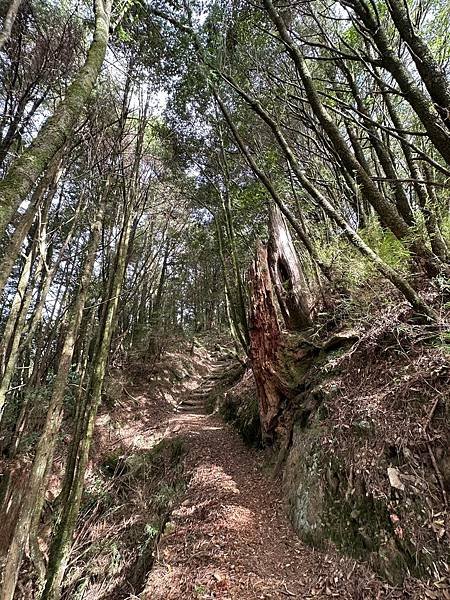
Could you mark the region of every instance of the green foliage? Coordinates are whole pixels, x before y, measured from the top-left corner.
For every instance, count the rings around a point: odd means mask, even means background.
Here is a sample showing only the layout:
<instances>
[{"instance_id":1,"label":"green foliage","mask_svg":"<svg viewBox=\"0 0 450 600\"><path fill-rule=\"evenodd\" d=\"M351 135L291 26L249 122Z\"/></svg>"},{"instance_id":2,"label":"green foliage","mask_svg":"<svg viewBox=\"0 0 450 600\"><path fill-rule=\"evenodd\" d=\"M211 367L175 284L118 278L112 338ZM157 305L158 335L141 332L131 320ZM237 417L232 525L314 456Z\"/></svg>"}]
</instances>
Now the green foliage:
<instances>
[{"instance_id":1,"label":"green foliage","mask_svg":"<svg viewBox=\"0 0 450 600\"><path fill-rule=\"evenodd\" d=\"M156 508L160 510L168 510L171 508L173 501L177 494L179 488L170 484L162 483L153 497L153 501Z\"/></svg>"},{"instance_id":2,"label":"green foliage","mask_svg":"<svg viewBox=\"0 0 450 600\"><path fill-rule=\"evenodd\" d=\"M365 284L378 274L372 262L353 248L342 234L329 237L324 230L322 236L322 242L316 246L320 257L326 264L331 265L338 278L346 288L351 289ZM410 254L405 245L401 242L388 230L383 229L376 218L371 218L367 226L359 232L364 241L390 266L403 273L408 273L409 267Z\"/></svg>"},{"instance_id":3,"label":"green foliage","mask_svg":"<svg viewBox=\"0 0 450 600\"><path fill-rule=\"evenodd\" d=\"M108 484L108 479L110 479L111 475L110 473L99 470L92 474L88 485L85 490L83 497L82 511L87 513L89 510L98 505L104 510L106 510L114 505L115 497L111 488Z\"/></svg>"},{"instance_id":4,"label":"green foliage","mask_svg":"<svg viewBox=\"0 0 450 600\"><path fill-rule=\"evenodd\" d=\"M194 592L197 598L201 598L206 594L208 593L208 590L206 586L199 584L197 584L194 589Z\"/></svg>"},{"instance_id":5,"label":"green foliage","mask_svg":"<svg viewBox=\"0 0 450 600\"><path fill-rule=\"evenodd\" d=\"M361 236L372 249L376 251L383 260L392 267L400 271L407 272L407 265L410 255L404 244L398 240L390 230L383 230L377 219L372 218L367 226L360 231Z\"/></svg>"},{"instance_id":6,"label":"green foliage","mask_svg":"<svg viewBox=\"0 0 450 600\"><path fill-rule=\"evenodd\" d=\"M151 540L155 539L158 535L159 535L160 531L159 527L153 523L147 523L144 528L146 536Z\"/></svg>"},{"instance_id":7,"label":"green foliage","mask_svg":"<svg viewBox=\"0 0 450 600\"><path fill-rule=\"evenodd\" d=\"M448 25L450 18L450 8L449 3L445 0L435 0L432 15L435 17L428 19L421 30L421 33L425 34L430 47L441 63L445 63L450 57L450 46L448 42Z\"/></svg>"},{"instance_id":8,"label":"green foliage","mask_svg":"<svg viewBox=\"0 0 450 600\"><path fill-rule=\"evenodd\" d=\"M448 245L450 245L450 214L446 214L443 220L441 225L441 229L443 236L445 239Z\"/></svg>"}]
</instances>

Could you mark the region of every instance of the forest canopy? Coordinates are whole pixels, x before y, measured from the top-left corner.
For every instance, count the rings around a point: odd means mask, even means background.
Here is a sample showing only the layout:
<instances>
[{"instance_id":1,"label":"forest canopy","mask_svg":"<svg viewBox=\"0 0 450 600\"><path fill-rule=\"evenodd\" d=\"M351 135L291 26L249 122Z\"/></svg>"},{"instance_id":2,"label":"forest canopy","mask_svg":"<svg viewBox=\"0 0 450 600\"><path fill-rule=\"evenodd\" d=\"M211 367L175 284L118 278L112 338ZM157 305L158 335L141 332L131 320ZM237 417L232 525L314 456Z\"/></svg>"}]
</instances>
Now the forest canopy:
<instances>
[{"instance_id":1,"label":"forest canopy","mask_svg":"<svg viewBox=\"0 0 450 600\"><path fill-rule=\"evenodd\" d=\"M442 0L304 0L288 3L271 0L152 1L148 0L2 0L0 42L0 223L1 246L0 441L2 456L15 465L26 459L26 477L19 494L13 468L2 476L0 497L9 527L1 600L12 600L26 555L31 557L38 599L60 599L80 507L97 416L110 370L125 365L132 355L160 356L177 336L186 340L205 331L228 332L237 354L258 362L271 359L254 350L260 326L264 340L277 338L281 331L307 331L332 319L341 322L357 320L389 304L402 306L409 320L447 340L450 261L450 80L449 2ZM67 443L57 516L44 558L34 543L44 512L52 465L63 426ZM261 421L270 441L276 426L269 409Z\"/></svg>"}]
</instances>

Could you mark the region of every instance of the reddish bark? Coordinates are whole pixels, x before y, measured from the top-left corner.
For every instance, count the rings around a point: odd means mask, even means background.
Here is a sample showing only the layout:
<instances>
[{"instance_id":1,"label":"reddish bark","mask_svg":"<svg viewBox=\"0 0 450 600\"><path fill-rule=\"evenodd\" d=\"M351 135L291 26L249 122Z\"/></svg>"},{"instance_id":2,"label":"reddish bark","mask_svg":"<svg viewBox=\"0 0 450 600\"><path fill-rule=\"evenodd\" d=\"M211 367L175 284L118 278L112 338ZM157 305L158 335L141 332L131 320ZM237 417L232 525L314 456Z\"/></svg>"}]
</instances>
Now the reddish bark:
<instances>
[{"instance_id":1,"label":"reddish bark","mask_svg":"<svg viewBox=\"0 0 450 600\"><path fill-rule=\"evenodd\" d=\"M280 410L282 395L277 384L277 378L276 371L278 359L278 352L281 342L281 333L274 301L271 281L267 259L267 248L260 243L257 247L256 256L249 274L251 292L249 322L250 346L249 355L257 387L260 417L263 435L267 439L272 439Z\"/></svg>"}]
</instances>

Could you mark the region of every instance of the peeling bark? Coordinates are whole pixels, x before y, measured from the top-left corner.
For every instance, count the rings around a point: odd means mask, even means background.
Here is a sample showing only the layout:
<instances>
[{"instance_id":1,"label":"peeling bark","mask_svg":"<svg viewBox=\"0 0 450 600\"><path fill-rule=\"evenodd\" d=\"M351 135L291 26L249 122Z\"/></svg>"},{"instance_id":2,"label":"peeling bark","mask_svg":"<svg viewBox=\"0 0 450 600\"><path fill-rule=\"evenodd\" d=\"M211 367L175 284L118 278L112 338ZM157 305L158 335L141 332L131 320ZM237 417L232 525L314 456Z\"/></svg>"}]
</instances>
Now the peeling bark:
<instances>
[{"instance_id":1,"label":"peeling bark","mask_svg":"<svg viewBox=\"0 0 450 600\"><path fill-rule=\"evenodd\" d=\"M257 248L256 256L249 274L251 293L249 318L250 350L249 355L257 387L260 417L263 436L268 442L273 436L282 400L282 395L275 380L278 350L281 343L281 333L274 300L267 258L267 248L260 243Z\"/></svg>"},{"instance_id":2,"label":"peeling bark","mask_svg":"<svg viewBox=\"0 0 450 600\"><path fill-rule=\"evenodd\" d=\"M268 248L268 264L272 281L277 297L281 312L287 328L291 330L297 330L306 328L312 325L311 310L311 297L288 227L279 209L271 204L269 225L270 233Z\"/></svg>"}]
</instances>

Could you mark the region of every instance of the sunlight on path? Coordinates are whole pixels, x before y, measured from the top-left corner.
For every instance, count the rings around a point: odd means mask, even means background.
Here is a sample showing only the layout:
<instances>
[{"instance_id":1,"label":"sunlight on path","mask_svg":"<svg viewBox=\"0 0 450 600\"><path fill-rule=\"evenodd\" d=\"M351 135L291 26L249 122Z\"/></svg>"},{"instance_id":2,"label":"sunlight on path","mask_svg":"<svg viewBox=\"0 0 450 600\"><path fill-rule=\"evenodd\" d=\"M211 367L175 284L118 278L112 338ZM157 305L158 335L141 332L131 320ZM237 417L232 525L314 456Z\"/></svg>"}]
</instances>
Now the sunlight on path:
<instances>
[{"instance_id":1,"label":"sunlight on path","mask_svg":"<svg viewBox=\"0 0 450 600\"><path fill-rule=\"evenodd\" d=\"M205 415L202 388L210 389L207 378L197 389L189 391L177 406L177 413L167 420L164 437L178 436L186 440L185 474L189 483L181 503L173 512L158 546L157 554L144 591L140 597L144 600L205 600L212 599L231 600L336 598L352 600L386 597L372 592L373 577L351 559L319 552L303 544L295 534L285 513L280 482L272 480L265 470L262 453L246 447L235 430L216 416Z\"/></svg>"},{"instance_id":2,"label":"sunlight on path","mask_svg":"<svg viewBox=\"0 0 450 600\"><path fill-rule=\"evenodd\" d=\"M281 515L280 501L263 475L256 460L257 454L246 449L233 431L214 418L197 415L183 414L171 421L168 428L171 432L187 436L189 445L188 468L192 476L182 505L174 512L159 549L157 560L150 576L144 597L148 599L178 598L281 598L299 591L299 581L292 582L294 573L290 562L299 551L300 544Z\"/></svg>"}]
</instances>

